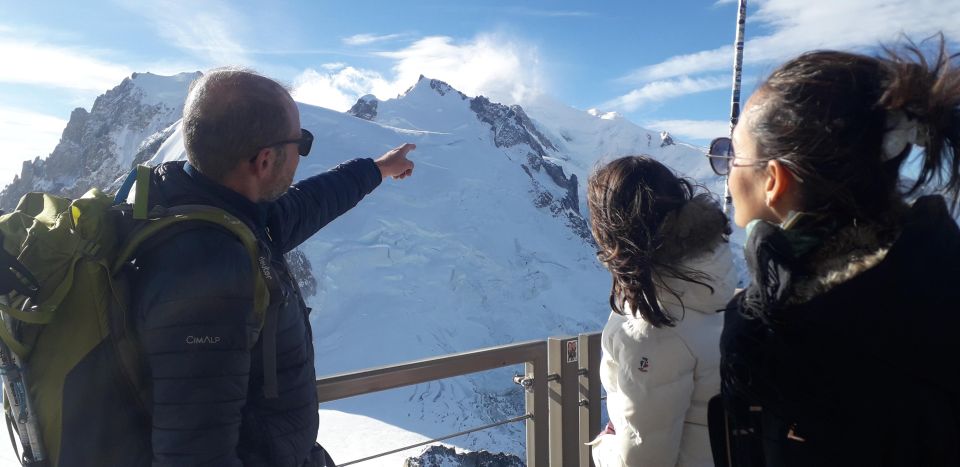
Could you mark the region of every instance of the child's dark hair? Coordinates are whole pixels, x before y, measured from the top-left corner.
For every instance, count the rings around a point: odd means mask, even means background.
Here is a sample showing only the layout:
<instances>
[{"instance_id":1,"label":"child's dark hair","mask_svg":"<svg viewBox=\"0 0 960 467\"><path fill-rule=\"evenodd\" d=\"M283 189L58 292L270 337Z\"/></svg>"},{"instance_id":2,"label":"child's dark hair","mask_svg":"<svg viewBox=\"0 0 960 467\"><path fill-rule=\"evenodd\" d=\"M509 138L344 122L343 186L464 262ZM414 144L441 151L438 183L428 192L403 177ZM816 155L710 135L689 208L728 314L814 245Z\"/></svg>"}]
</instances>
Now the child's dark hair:
<instances>
[{"instance_id":1,"label":"child's dark hair","mask_svg":"<svg viewBox=\"0 0 960 467\"><path fill-rule=\"evenodd\" d=\"M696 185L684 178L677 177L670 169L648 156L626 156L612 161L594 171L588 180L587 195L593 235L599 247L598 258L612 274L613 280L610 296L610 306L616 313L625 314L624 303L636 314L656 327L675 325L676 318L668 315L659 304L658 287L665 288L662 278L672 277L708 286L704 273L687 269L680 264L681 260L705 253L716 247L726 234L730 233L729 221L708 193L697 194Z\"/></svg>"}]
</instances>

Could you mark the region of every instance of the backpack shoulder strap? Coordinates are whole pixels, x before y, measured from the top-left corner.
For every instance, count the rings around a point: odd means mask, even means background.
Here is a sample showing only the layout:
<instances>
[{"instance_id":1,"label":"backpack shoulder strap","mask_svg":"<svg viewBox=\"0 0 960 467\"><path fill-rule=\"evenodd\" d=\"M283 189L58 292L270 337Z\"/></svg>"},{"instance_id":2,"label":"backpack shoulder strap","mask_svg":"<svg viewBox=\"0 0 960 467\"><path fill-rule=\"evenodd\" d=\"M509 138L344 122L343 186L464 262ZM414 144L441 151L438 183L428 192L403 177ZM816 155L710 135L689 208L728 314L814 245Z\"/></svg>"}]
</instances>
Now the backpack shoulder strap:
<instances>
[{"instance_id":1,"label":"backpack shoulder strap","mask_svg":"<svg viewBox=\"0 0 960 467\"><path fill-rule=\"evenodd\" d=\"M233 234L243 245L249 254L252 269L254 272L254 309L262 328L270 300L270 291L264 273L270 273L262 269L268 266L266 259L261 253L257 238L247 225L222 209L204 205L185 205L161 210L161 216L147 218L130 234L123 248L113 264L112 273L116 274L133 256L144 243L171 229L181 229L190 224L198 226L206 224L221 228Z\"/></svg>"}]
</instances>

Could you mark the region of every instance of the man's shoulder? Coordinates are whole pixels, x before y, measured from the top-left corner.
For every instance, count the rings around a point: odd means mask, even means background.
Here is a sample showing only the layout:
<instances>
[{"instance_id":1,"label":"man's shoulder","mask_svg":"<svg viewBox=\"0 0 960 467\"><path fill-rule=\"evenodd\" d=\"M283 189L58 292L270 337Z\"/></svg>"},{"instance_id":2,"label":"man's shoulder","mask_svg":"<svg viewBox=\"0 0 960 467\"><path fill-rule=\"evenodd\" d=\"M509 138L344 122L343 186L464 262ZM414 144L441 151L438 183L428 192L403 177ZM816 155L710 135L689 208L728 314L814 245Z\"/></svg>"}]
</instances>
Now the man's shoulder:
<instances>
[{"instance_id":1,"label":"man's shoulder","mask_svg":"<svg viewBox=\"0 0 960 467\"><path fill-rule=\"evenodd\" d=\"M214 226L203 226L179 232L137 255L134 281L137 300L143 308L148 308L154 304L184 300L203 300L210 297L241 299L253 299L252 283L253 267L249 253L237 237Z\"/></svg>"},{"instance_id":2,"label":"man's shoulder","mask_svg":"<svg viewBox=\"0 0 960 467\"><path fill-rule=\"evenodd\" d=\"M180 273L189 273L193 275L215 275L221 277L230 277L238 272L249 274L252 269L249 252L237 236L215 225L196 225L184 230L177 231L165 237L162 232L160 238L137 255L137 266L143 277L168 276Z\"/></svg>"}]
</instances>

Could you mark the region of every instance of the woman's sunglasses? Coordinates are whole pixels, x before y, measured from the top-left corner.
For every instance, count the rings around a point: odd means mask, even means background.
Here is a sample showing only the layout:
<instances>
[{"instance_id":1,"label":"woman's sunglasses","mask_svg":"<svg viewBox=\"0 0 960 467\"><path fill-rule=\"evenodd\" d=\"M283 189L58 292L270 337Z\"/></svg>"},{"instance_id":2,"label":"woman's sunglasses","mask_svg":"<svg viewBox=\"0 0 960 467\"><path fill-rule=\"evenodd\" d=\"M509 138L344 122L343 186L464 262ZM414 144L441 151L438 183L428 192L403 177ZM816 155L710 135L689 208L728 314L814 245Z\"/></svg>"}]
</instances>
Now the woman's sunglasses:
<instances>
[{"instance_id":1,"label":"woman's sunglasses","mask_svg":"<svg viewBox=\"0 0 960 467\"><path fill-rule=\"evenodd\" d=\"M709 159L712 170L718 175L723 176L729 175L732 167L761 167L773 159L767 159L753 160L748 163L738 165L735 161L737 158L735 154L731 139L728 137L721 137L713 139L705 156Z\"/></svg>"},{"instance_id":2,"label":"woman's sunglasses","mask_svg":"<svg viewBox=\"0 0 960 467\"><path fill-rule=\"evenodd\" d=\"M729 174L735 157L731 139L728 137L719 137L711 141L708 151L705 155L709 160L711 168L717 175L724 176Z\"/></svg>"}]
</instances>

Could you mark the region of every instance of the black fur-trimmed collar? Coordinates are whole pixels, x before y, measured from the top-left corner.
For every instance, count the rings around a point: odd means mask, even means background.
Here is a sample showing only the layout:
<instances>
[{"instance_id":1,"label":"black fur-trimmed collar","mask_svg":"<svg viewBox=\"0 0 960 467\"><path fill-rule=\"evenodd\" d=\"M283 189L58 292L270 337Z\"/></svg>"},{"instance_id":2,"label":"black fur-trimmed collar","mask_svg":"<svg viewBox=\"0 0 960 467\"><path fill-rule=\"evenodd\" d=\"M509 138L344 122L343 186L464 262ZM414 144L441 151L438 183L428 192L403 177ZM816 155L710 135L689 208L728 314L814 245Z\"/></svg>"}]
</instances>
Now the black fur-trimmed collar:
<instances>
[{"instance_id":1,"label":"black fur-trimmed collar","mask_svg":"<svg viewBox=\"0 0 960 467\"><path fill-rule=\"evenodd\" d=\"M806 302L865 272L883 261L902 230L905 208L892 211L880 221L868 223L854 221L843 225L832 224L830 219L810 217L785 230L776 224L761 222L754 226L745 244L745 259L753 280L738 300L741 310L747 314L769 320L782 307Z\"/></svg>"}]
</instances>

